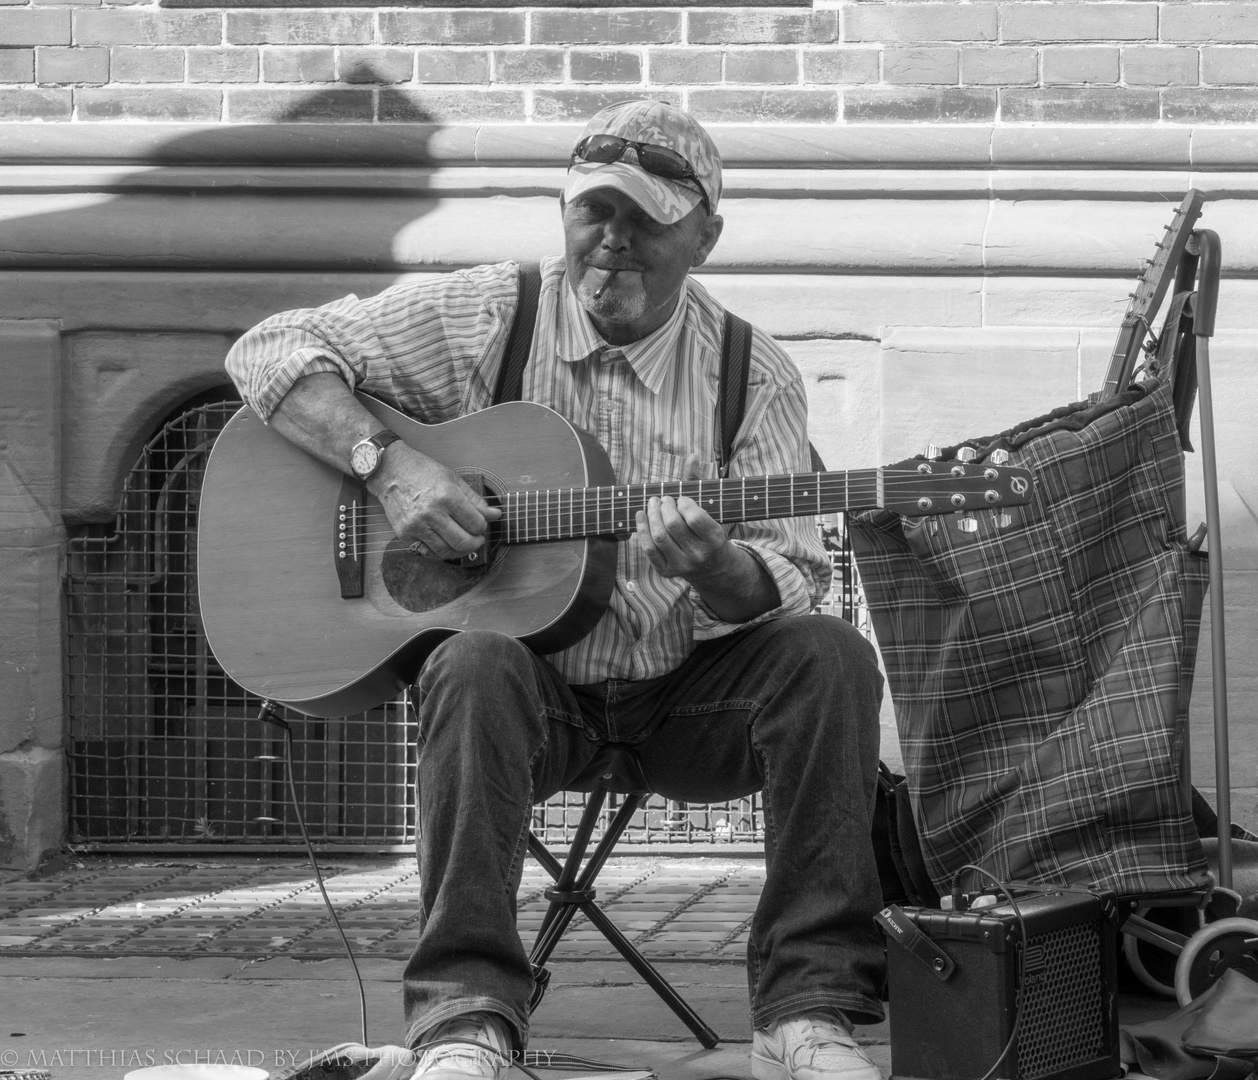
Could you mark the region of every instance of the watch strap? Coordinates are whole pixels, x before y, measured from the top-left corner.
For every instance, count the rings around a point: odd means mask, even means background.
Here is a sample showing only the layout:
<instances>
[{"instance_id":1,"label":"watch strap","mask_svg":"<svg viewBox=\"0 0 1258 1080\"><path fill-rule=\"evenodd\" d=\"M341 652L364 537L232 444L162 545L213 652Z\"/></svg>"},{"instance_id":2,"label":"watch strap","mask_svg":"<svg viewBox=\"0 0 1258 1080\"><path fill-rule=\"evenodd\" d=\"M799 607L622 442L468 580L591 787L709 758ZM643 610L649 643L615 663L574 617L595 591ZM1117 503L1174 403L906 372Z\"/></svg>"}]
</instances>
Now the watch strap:
<instances>
[{"instance_id":1,"label":"watch strap","mask_svg":"<svg viewBox=\"0 0 1258 1080\"><path fill-rule=\"evenodd\" d=\"M383 451L388 446L402 437L396 432L386 428L379 431L367 437L368 440L374 443L379 451Z\"/></svg>"}]
</instances>

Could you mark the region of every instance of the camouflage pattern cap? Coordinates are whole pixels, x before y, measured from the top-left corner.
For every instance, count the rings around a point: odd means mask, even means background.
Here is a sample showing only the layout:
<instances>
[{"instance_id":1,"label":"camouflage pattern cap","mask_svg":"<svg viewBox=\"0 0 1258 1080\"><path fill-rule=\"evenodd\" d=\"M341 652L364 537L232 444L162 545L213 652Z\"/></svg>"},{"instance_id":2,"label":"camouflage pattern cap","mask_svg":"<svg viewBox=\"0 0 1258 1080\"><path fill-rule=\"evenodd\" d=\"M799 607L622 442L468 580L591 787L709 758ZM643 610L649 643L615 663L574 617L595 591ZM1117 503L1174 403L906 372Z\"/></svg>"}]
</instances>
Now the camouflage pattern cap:
<instances>
[{"instance_id":1,"label":"camouflage pattern cap","mask_svg":"<svg viewBox=\"0 0 1258 1080\"><path fill-rule=\"evenodd\" d=\"M710 210L715 214L722 190L722 169L719 151L705 129L686 112L669 104L652 100L634 100L617 103L602 110L587 123L580 140L595 135L613 135L627 140L671 149L689 163L708 197ZM658 221L671 224L681 220L703 201L692 181L667 179L650 173L639 164L636 150L629 149L621 160L605 163L576 161L571 165L563 194L568 201L582 193L601 187L612 187L629 196Z\"/></svg>"}]
</instances>

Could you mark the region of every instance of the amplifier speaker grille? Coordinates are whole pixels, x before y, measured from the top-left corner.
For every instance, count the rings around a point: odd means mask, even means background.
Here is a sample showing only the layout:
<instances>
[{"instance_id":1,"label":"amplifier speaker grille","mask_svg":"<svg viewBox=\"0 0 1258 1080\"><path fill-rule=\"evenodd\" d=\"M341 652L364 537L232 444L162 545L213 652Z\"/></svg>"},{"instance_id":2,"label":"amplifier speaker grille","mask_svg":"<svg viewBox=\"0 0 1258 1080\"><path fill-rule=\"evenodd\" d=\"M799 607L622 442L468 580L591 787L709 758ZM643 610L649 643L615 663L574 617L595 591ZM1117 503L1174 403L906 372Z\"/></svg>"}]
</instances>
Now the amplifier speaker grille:
<instances>
[{"instance_id":1,"label":"amplifier speaker grille","mask_svg":"<svg viewBox=\"0 0 1258 1080\"><path fill-rule=\"evenodd\" d=\"M1026 929L1025 944L1017 917L1009 904L959 913L909 907L903 913L956 964L949 978L941 979L931 967L893 940L887 944L893 1080L975 1080L1001 1061L995 1075L1006 1080L1107 1080L1120 1074L1117 1022L1114 905L1109 898L1082 892L1030 893L1017 899ZM1020 1009L1022 1020L1008 1055L1002 1057Z\"/></svg>"}]
</instances>

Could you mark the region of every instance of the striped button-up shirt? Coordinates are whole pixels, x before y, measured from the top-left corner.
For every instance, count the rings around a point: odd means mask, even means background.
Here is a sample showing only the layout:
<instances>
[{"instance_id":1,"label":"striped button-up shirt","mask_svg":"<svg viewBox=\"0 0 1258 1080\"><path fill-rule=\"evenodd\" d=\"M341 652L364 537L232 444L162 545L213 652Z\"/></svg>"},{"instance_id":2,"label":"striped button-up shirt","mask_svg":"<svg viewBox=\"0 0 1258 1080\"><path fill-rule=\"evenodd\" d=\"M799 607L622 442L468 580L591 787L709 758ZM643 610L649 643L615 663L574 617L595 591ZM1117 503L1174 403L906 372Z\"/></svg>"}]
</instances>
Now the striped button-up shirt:
<instances>
[{"instance_id":1,"label":"striped button-up shirt","mask_svg":"<svg viewBox=\"0 0 1258 1080\"><path fill-rule=\"evenodd\" d=\"M443 422L490 406L518 297L517 265L503 262L400 285L363 300L350 296L324 307L272 316L241 338L228 355L227 368L246 401L266 420L296 379L320 370L339 373L351 387L377 395L427 423ZM719 433L716 414L724 311L700 284L688 279L672 317L652 335L615 348L605 343L567 285L563 258L545 260L532 354L524 374L523 398L549 406L598 437L609 456L620 484L685 480L687 457L697 452L699 478L718 476ZM619 544L616 584L609 608L591 633L571 648L546 658L573 684L656 677L676 668L698 641L738 629L720 620L682 579L661 577L650 564L635 537ZM810 471L804 387L794 363L768 335L754 331L745 417L733 447L729 475L752 476ZM781 604L754 621L807 613L829 587L830 567L812 519L799 518L737 524L727 528L734 542L751 552L774 578Z\"/></svg>"}]
</instances>

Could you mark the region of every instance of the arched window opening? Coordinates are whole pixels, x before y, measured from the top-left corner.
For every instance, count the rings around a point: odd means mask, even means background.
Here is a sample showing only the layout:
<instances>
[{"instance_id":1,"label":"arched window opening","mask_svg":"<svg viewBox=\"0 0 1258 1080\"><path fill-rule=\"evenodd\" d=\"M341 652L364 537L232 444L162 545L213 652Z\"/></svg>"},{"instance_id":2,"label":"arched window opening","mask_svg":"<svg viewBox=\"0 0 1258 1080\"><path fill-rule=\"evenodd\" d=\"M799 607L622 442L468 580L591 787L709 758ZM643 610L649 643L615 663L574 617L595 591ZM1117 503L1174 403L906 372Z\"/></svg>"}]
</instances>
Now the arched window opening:
<instances>
[{"instance_id":1,"label":"arched window opening","mask_svg":"<svg viewBox=\"0 0 1258 1080\"><path fill-rule=\"evenodd\" d=\"M228 388L199 396L172 414L146 444L125 482L114 524L86 527L68 543L65 583L70 840L74 844L118 849L125 846L288 845L301 841L285 786L282 735L256 719L261 702L228 679L207 645L199 614L196 563L197 514L204 468L214 441L241 403ZM400 699L360 715L324 721L286 712L295 732L294 777L312 839L325 848L405 849L414 843L416 724ZM761 840L763 823L758 795L720 805L686 805L654 798L639 812L624 839L629 842L668 842L704 845ZM853 618L858 599L841 526L832 519L819 524L836 569L834 590L823 610ZM567 792L535 810L534 827L549 841L570 840L584 798Z\"/></svg>"}]
</instances>

